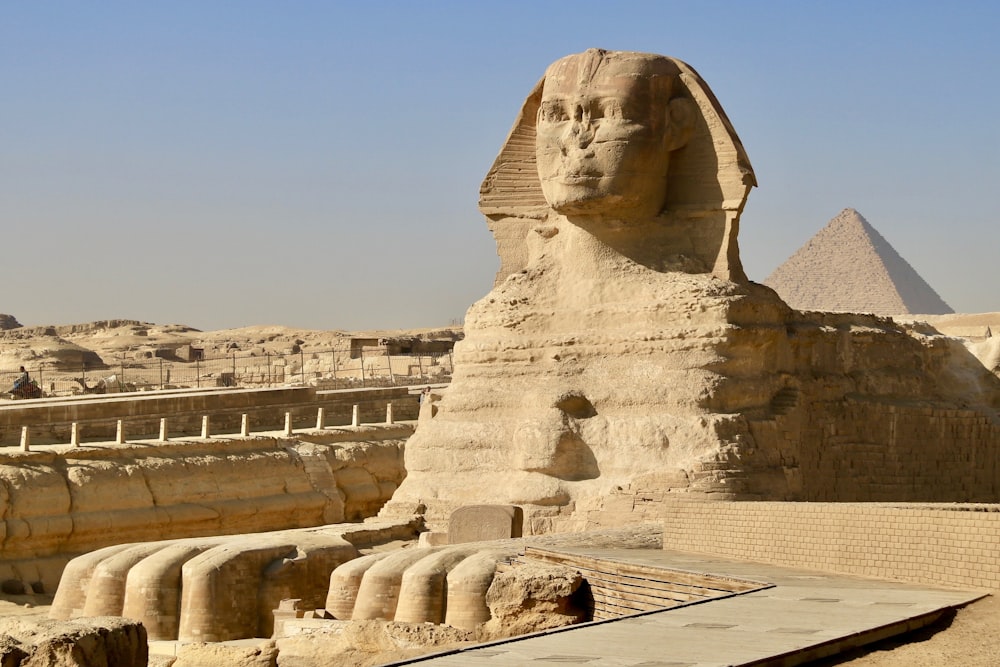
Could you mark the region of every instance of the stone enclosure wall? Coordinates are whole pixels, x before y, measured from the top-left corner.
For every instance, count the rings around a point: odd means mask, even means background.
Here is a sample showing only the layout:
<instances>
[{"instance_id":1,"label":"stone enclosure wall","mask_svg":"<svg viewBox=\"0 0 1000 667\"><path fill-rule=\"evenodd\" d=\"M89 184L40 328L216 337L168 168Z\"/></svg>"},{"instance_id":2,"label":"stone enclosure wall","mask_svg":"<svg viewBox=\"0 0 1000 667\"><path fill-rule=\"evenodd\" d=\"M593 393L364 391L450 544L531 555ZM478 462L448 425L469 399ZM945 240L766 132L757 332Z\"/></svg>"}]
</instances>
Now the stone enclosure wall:
<instances>
[{"instance_id":1,"label":"stone enclosure wall","mask_svg":"<svg viewBox=\"0 0 1000 667\"><path fill-rule=\"evenodd\" d=\"M109 545L187 537L261 532L361 520L374 514L389 499L405 475L402 450L413 428L405 424L307 431L288 438L263 437L210 439L7 453L0 456L0 581L12 579L53 593L63 567L71 557Z\"/></svg>"},{"instance_id":2,"label":"stone enclosure wall","mask_svg":"<svg viewBox=\"0 0 1000 667\"><path fill-rule=\"evenodd\" d=\"M0 406L0 444L15 445L20 441L22 427L29 427L31 443L69 443L72 423L80 424L82 441L108 440L114 438L118 419L124 420L127 438L152 438L158 436L160 419L167 418L170 437L199 434L203 415L210 416L212 433L239 433L243 414L247 414L251 431L277 430L283 427L286 413L291 413L294 428L312 428L316 423L318 407L324 409L326 426L351 424L354 404L359 407L359 418L362 423L377 423L385 420L387 404L392 403L394 420L411 420L417 417L418 401L405 387L319 391L310 387L280 387L263 389L191 390L121 394L102 397L51 399L36 401L20 401Z\"/></svg>"},{"instance_id":3,"label":"stone enclosure wall","mask_svg":"<svg viewBox=\"0 0 1000 667\"><path fill-rule=\"evenodd\" d=\"M662 505L664 547L797 567L933 585L1000 591L1000 505L940 504L726 502L674 502Z\"/></svg>"}]
</instances>

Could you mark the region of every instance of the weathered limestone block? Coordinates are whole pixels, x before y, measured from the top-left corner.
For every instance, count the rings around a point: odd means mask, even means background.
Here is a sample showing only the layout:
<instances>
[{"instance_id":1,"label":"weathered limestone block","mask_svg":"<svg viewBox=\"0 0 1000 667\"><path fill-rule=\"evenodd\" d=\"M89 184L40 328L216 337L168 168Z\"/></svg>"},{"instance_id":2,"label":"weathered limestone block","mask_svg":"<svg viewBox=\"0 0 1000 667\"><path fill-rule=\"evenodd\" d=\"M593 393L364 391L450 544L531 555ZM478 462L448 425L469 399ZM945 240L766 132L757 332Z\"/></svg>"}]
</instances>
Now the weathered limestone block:
<instances>
[{"instance_id":1,"label":"weathered limestone block","mask_svg":"<svg viewBox=\"0 0 1000 667\"><path fill-rule=\"evenodd\" d=\"M747 281L738 254L739 218L755 178L738 137L706 83L684 62L648 54L592 50L556 61L529 96L481 189L480 206L496 239L502 266L492 291L467 311L464 340L455 345L453 381L430 415L425 412L406 448L407 476L381 514L397 517L421 505L430 530L441 530L456 507L474 502L523 506L530 530L545 530L567 519L558 511L617 493L647 493L650 479L664 480L663 490L708 499L998 501L1000 493L1000 382L956 341L869 315L800 313L789 308L771 289ZM893 472L887 483L843 479L849 470L881 469L887 464Z\"/></svg>"},{"instance_id":2,"label":"weathered limestone block","mask_svg":"<svg viewBox=\"0 0 1000 667\"><path fill-rule=\"evenodd\" d=\"M201 643L185 644L178 649L177 656L171 667L277 667L278 650L274 642L266 640L255 646L236 646Z\"/></svg>"},{"instance_id":3,"label":"weathered limestone block","mask_svg":"<svg viewBox=\"0 0 1000 667\"><path fill-rule=\"evenodd\" d=\"M281 667L314 667L319 664L328 667L353 667L379 664L416 657L423 654L471 643L474 638L471 633L444 626L388 622L375 620L360 621L333 621L311 631L277 639Z\"/></svg>"},{"instance_id":4,"label":"weathered limestone block","mask_svg":"<svg viewBox=\"0 0 1000 667\"><path fill-rule=\"evenodd\" d=\"M523 512L520 507L507 505L473 505L460 508L451 514L448 526L448 544L455 544L521 537L523 528Z\"/></svg>"},{"instance_id":5,"label":"weathered limestone block","mask_svg":"<svg viewBox=\"0 0 1000 667\"><path fill-rule=\"evenodd\" d=\"M381 490L375 477L363 468L352 467L339 469L334 474L337 487L344 495L346 520L356 520L376 513L384 502L380 496ZM350 512L346 511L347 506L351 508Z\"/></svg>"},{"instance_id":6,"label":"weathered limestone block","mask_svg":"<svg viewBox=\"0 0 1000 667\"><path fill-rule=\"evenodd\" d=\"M0 619L0 636L12 637L18 643L17 650L6 654L12 656L19 652L28 654L18 664L29 667L85 665L113 665L117 667L146 667L148 659L147 637L142 625L129 619L100 617L69 621L37 620L32 621L11 617Z\"/></svg>"},{"instance_id":7,"label":"weathered limestone block","mask_svg":"<svg viewBox=\"0 0 1000 667\"><path fill-rule=\"evenodd\" d=\"M496 574L485 598L490 610L491 619L478 628L477 637L480 641L488 641L556 628L581 622L586 619L586 610L574 604L574 595L583 583L583 578L579 572L566 567L530 563L504 568Z\"/></svg>"},{"instance_id":8,"label":"weathered limestone block","mask_svg":"<svg viewBox=\"0 0 1000 667\"><path fill-rule=\"evenodd\" d=\"M12 637L5 635L0 635L0 666L5 667L19 667L22 661L29 655L25 649L27 648Z\"/></svg>"}]
</instances>

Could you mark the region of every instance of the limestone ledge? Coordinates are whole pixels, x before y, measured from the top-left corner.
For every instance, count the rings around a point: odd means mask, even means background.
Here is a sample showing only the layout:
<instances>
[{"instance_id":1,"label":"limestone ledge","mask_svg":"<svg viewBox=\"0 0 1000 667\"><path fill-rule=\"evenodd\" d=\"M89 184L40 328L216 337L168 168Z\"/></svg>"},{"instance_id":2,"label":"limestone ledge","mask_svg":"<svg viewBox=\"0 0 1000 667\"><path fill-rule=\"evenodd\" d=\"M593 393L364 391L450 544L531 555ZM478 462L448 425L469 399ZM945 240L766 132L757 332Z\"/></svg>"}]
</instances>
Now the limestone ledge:
<instances>
[{"instance_id":1,"label":"limestone ledge","mask_svg":"<svg viewBox=\"0 0 1000 667\"><path fill-rule=\"evenodd\" d=\"M216 438L77 447L52 447L42 451L2 453L0 461L0 580L17 579L37 590L54 591L63 567L72 556L115 544L214 535L225 535L309 527L373 517L404 479L403 447L413 428L408 424L300 431L291 437Z\"/></svg>"}]
</instances>

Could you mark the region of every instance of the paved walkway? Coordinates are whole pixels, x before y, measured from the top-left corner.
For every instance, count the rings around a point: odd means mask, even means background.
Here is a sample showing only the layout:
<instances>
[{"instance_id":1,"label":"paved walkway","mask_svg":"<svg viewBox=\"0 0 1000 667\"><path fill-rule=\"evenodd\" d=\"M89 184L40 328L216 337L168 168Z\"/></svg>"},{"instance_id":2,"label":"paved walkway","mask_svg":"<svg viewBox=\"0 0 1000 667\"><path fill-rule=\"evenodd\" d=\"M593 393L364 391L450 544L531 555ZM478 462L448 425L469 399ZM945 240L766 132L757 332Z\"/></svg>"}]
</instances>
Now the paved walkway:
<instances>
[{"instance_id":1,"label":"paved walkway","mask_svg":"<svg viewBox=\"0 0 1000 667\"><path fill-rule=\"evenodd\" d=\"M435 666L494 667L511 665L538 667L577 665L636 667L703 667L765 665L784 666L797 665L927 625L947 610L977 600L982 594L822 573L664 550L622 550L560 547L560 552L736 577L774 585L768 588L723 599L499 642L391 664L422 664Z\"/></svg>"}]
</instances>

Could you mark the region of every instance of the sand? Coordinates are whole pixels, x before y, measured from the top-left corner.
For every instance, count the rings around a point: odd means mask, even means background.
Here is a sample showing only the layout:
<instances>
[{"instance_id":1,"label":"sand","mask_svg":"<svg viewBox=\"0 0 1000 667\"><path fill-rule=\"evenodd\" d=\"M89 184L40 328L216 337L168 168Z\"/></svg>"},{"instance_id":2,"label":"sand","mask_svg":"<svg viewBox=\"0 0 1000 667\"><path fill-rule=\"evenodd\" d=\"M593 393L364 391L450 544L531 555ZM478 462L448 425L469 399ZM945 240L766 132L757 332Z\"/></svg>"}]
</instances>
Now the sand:
<instances>
[{"instance_id":1,"label":"sand","mask_svg":"<svg viewBox=\"0 0 1000 667\"><path fill-rule=\"evenodd\" d=\"M830 667L834 665L848 665L852 667L995 667L1000 664L1000 598L989 596L962 609L931 626L900 637L888 639L865 648L855 650L825 661L814 663L815 667Z\"/></svg>"}]
</instances>

